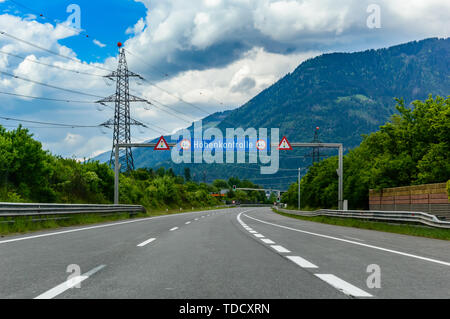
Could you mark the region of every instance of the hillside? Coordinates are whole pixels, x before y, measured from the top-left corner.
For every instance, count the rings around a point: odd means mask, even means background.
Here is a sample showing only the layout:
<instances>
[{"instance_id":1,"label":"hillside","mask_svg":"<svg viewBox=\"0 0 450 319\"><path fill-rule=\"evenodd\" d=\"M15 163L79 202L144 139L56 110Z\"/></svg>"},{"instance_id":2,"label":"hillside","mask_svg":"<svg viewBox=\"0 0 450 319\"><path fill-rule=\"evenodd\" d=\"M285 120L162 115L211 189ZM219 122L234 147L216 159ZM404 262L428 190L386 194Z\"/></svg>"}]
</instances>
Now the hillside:
<instances>
[{"instance_id":1,"label":"hillside","mask_svg":"<svg viewBox=\"0 0 450 319\"><path fill-rule=\"evenodd\" d=\"M223 131L233 123L235 127L253 127L280 128L280 135L286 135L290 141L305 142L311 141L315 127L320 126L320 140L324 142L343 142L346 150L356 147L362 140L362 135L376 131L380 125L384 124L395 111L395 97L403 98L408 106L412 101L425 99L429 94L447 96L450 88L450 39L441 39L433 38L404 44L388 48L354 53L337 53L327 54L305 61L293 71L240 107L232 111L208 117L204 121L217 124ZM198 180L210 181L216 178L223 178L232 175L249 178L259 183L261 179L268 176L260 177L255 165L216 165L190 164L191 170L196 175ZM135 162L138 167L173 167L175 172L182 173L184 166L173 164L170 160L170 154L157 153L150 150L135 150ZM312 163L307 149L284 154L279 164L284 168L306 167ZM284 188L295 179L295 172L282 171L276 176L285 176L280 184L275 184L269 178L265 185ZM222 122L217 121L219 115Z\"/></svg>"}]
</instances>

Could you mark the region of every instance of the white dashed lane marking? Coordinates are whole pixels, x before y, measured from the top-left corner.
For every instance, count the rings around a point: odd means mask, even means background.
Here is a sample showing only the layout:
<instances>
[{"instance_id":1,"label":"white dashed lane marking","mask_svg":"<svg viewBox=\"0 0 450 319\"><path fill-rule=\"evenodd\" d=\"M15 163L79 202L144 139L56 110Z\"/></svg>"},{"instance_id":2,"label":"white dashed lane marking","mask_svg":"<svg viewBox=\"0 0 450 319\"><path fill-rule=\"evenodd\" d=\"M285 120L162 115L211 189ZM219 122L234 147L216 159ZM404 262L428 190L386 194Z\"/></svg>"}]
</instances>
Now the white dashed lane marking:
<instances>
[{"instance_id":1,"label":"white dashed lane marking","mask_svg":"<svg viewBox=\"0 0 450 319\"><path fill-rule=\"evenodd\" d=\"M101 265L97 267L82 275L71 278L59 285L53 288L34 298L35 299L51 299L59 295L67 290L72 288L79 284L90 277L91 276L105 267L107 267L105 265Z\"/></svg>"},{"instance_id":2,"label":"white dashed lane marking","mask_svg":"<svg viewBox=\"0 0 450 319\"><path fill-rule=\"evenodd\" d=\"M281 253L290 253L290 251L282 246L278 245L271 245L271 249L272 248L278 252Z\"/></svg>"},{"instance_id":3,"label":"white dashed lane marking","mask_svg":"<svg viewBox=\"0 0 450 319\"><path fill-rule=\"evenodd\" d=\"M339 290L343 292L344 294L356 297L373 297L372 295L357 287L347 282L332 274L315 274L315 277L316 276L329 284Z\"/></svg>"},{"instance_id":4,"label":"white dashed lane marking","mask_svg":"<svg viewBox=\"0 0 450 319\"><path fill-rule=\"evenodd\" d=\"M324 281L333 287L347 295L357 297L373 297L372 295L357 287L347 282L332 274L314 274L315 276ZM238 220L243 227L252 234L256 237L260 238L265 244L269 244L271 248L272 248L279 253L290 253L290 251L284 247L280 245L278 245L273 241L267 238L262 238L265 236L253 230L242 222L239 217L242 213L238 215ZM286 256L286 258L302 268L311 269L316 269L320 267L303 258L299 256ZM354 240L358 240L360 239L343 236ZM244 215L244 216L260 221L260 220ZM268 224L272 223L264 222ZM292 228L284 227L290 229Z\"/></svg>"},{"instance_id":5,"label":"white dashed lane marking","mask_svg":"<svg viewBox=\"0 0 450 319\"><path fill-rule=\"evenodd\" d=\"M269 239L265 238L261 238L261 242L262 241L267 244L275 244L275 242Z\"/></svg>"},{"instance_id":6,"label":"white dashed lane marking","mask_svg":"<svg viewBox=\"0 0 450 319\"><path fill-rule=\"evenodd\" d=\"M178 227L174 227L169 230L170 231L174 231L178 229Z\"/></svg>"},{"instance_id":7,"label":"white dashed lane marking","mask_svg":"<svg viewBox=\"0 0 450 319\"><path fill-rule=\"evenodd\" d=\"M156 238L151 238L137 245L138 247L142 247L154 241Z\"/></svg>"},{"instance_id":8,"label":"white dashed lane marking","mask_svg":"<svg viewBox=\"0 0 450 319\"><path fill-rule=\"evenodd\" d=\"M258 221L258 222L293 231L319 237L328 239L347 243L364 247L378 250L395 254L409 257L422 260L439 264L447 266L450 266L450 262L443 261L421 256L408 253L385 248L373 245L365 244L357 241L353 241L336 237L331 236L312 232L294 228L273 223L258 219L244 214L247 218Z\"/></svg>"},{"instance_id":9,"label":"white dashed lane marking","mask_svg":"<svg viewBox=\"0 0 450 319\"><path fill-rule=\"evenodd\" d=\"M299 256L286 256L286 258L287 258L296 264L303 268L317 268L319 267L315 265Z\"/></svg>"}]
</instances>

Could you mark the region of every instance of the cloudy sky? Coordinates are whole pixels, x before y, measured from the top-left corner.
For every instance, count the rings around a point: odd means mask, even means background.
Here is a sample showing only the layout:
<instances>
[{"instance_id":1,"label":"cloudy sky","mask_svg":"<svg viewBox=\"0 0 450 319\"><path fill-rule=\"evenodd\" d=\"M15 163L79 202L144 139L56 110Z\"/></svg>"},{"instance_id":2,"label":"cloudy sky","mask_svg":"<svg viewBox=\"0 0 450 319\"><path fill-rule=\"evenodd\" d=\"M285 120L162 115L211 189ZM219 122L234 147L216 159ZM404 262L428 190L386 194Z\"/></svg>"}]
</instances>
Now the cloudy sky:
<instances>
[{"instance_id":1,"label":"cloudy sky","mask_svg":"<svg viewBox=\"0 0 450 319\"><path fill-rule=\"evenodd\" d=\"M446 0L179 0L66 0L0 0L0 117L74 125L96 126L114 117L111 107L89 103L114 93L115 87L102 77L117 66L117 42L121 41L126 49L129 69L142 75L147 81L131 81L132 94L150 99L155 106L138 103L132 104L131 117L147 124L149 129L132 129L133 141L142 141L188 126L190 122L214 112L238 107L291 71L304 60L326 52L350 52L388 46L429 37L449 37L450 2ZM112 148L112 130L95 127L73 128L23 122L43 145L54 154L77 158L90 157ZM0 118L0 125L10 128L17 126L18 122ZM68 100L72 102L64 102L29 98L24 96Z\"/></svg>"}]
</instances>

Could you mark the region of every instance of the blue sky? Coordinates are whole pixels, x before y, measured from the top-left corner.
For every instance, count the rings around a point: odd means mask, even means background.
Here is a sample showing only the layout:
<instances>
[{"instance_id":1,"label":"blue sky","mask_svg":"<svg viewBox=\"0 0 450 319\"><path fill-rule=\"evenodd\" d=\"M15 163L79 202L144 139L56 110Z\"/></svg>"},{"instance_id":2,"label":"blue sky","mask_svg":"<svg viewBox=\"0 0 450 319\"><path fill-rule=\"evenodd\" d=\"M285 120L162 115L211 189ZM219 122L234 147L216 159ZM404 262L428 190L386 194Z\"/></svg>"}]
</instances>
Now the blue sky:
<instances>
[{"instance_id":1,"label":"blue sky","mask_svg":"<svg viewBox=\"0 0 450 319\"><path fill-rule=\"evenodd\" d=\"M0 10L26 19L31 14L36 16L36 20L43 23L48 22L54 24L58 21L62 22L67 20L71 13L67 11L67 7L73 3L78 5L81 10L81 27L82 31L79 36L69 37L60 41L60 43L73 49L81 60L88 62L95 62L102 61L106 58L117 54L116 45L118 41L125 42L131 35L125 33L128 27L133 25L142 17L146 16L146 8L142 3L131 0L81 0L73 1L55 0L47 1L25 0L21 0L16 2L6 1L0 4ZM93 39L99 41L106 46L101 48L93 43ZM44 15L42 18L40 14Z\"/></svg>"},{"instance_id":2,"label":"blue sky","mask_svg":"<svg viewBox=\"0 0 450 319\"><path fill-rule=\"evenodd\" d=\"M209 113L238 107L294 69L304 60L328 52L348 52L385 47L423 38L449 36L450 2L446 0L241 0L75 0L67 1L17 0L0 0L0 30L16 39L0 34L0 72L0 91L17 95L0 94L0 116L31 120L72 124L95 125L105 122L113 116L112 109L91 103L68 103L26 98L19 95L93 102L96 98L113 94L115 87L101 77L117 66L117 41L123 42L126 49L129 68L151 82L131 82L132 93L152 100L158 108L139 103L132 105L132 118L145 122L151 129L132 129L133 141L143 141L188 126L192 120L200 119ZM111 130L101 130L97 128L56 128L23 122L47 150L55 154L77 158L90 157L110 149L112 142ZM81 32L74 32L65 22L71 14L65 11L70 4L79 5L81 15ZM91 95L71 93L10 77L5 73ZM0 119L0 124L10 128L18 123ZM373 17L377 17L378 27L370 27L368 21L374 23ZM17 39L41 46L44 50L26 44ZM51 50L72 59L51 54ZM90 74L76 74L74 70ZM42 64L49 64L60 68L49 67ZM12 55L22 56L23 60Z\"/></svg>"}]
</instances>

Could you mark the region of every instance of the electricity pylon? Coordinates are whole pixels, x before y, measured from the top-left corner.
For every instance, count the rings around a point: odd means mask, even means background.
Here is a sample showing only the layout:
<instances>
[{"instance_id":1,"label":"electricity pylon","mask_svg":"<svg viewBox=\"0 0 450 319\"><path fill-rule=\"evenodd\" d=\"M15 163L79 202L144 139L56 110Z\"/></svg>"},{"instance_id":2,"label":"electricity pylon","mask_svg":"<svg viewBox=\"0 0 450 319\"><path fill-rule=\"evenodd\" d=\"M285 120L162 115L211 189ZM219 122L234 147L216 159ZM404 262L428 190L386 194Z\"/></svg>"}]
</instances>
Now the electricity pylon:
<instances>
[{"instance_id":1,"label":"electricity pylon","mask_svg":"<svg viewBox=\"0 0 450 319\"><path fill-rule=\"evenodd\" d=\"M109 102L115 102L115 111L114 118L102 124L105 126L110 126L114 125L113 144L110 159L110 166L114 165L113 156L114 158L114 149L116 144L127 144L131 143L130 125L146 127L145 125L135 120L130 118L130 102L147 102L147 100L129 94L129 77L136 77L140 79L144 79L139 75L128 70L125 54L125 50L123 47L120 52L117 70L105 76L111 80L116 79L116 93L96 102L102 104ZM119 148L119 160L120 170L134 170L134 162L131 147ZM119 43L117 47L121 48L121 43Z\"/></svg>"},{"instance_id":2,"label":"electricity pylon","mask_svg":"<svg viewBox=\"0 0 450 319\"><path fill-rule=\"evenodd\" d=\"M313 147L312 154L312 162L313 164L320 161L320 151L319 147ZM319 136L319 127L316 127L316 129L314 133L314 138L312 142L315 143L320 143Z\"/></svg>"}]
</instances>

